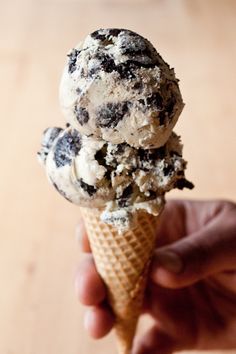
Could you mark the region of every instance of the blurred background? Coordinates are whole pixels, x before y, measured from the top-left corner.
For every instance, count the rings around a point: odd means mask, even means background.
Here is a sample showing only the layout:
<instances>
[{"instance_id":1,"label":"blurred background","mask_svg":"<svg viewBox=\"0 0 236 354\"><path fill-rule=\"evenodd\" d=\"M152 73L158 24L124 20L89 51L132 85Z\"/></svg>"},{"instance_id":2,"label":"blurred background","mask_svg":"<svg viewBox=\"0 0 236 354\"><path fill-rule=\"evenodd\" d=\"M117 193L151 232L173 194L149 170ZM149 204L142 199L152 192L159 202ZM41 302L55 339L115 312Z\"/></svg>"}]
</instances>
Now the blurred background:
<instances>
[{"instance_id":1,"label":"blurred background","mask_svg":"<svg viewBox=\"0 0 236 354\"><path fill-rule=\"evenodd\" d=\"M1 165L0 192L0 272L1 287L0 296L0 354L73 354L114 353L112 336L97 342L90 339L83 329L83 311L74 294L73 282L75 271L81 255L74 234L75 227L79 219L78 208L65 201L48 184L43 171L36 160L36 152L40 145L41 133L45 127L65 124L58 103L58 86L67 51L92 31L102 27L122 27L136 31L151 40L163 57L176 71L186 106L175 129L182 137L184 144L184 156L189 161L187 177L197 185L193 191L173 191L168 197L189 198L225 198L236 199L236 108L235 104L236 60L236 1L232 0L41 0L0 0L0 95L1 99L0 112L1 127L0 132Z\"/></svg>"}]
</instances>

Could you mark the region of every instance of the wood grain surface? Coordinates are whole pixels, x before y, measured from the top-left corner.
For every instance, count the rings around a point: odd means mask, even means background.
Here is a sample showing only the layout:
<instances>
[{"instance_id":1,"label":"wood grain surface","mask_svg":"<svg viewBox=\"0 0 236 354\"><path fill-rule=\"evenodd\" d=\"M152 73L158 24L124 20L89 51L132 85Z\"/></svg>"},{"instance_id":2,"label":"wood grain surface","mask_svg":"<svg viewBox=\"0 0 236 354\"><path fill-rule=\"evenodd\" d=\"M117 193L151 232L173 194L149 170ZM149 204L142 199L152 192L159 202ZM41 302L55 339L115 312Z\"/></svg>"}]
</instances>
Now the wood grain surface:
<instances>
[{"instance_id":1,"label":"wood grain surface","mask_svg":"<svg viewBox=\"0 0 236 354\"><path fill-rule=\"evenodd\" d=\"M236 61L236 1L230 0L82 0L0 0L0 95L1 99L0 112L1 121L0 138L1 159L0 202L1 221L0 234L0 354L73 354L114 353L113 339L112 335L101 341L96 342L90 339L83 329L83 309L74 295L73 284L74 274L81 255L73 233L79 218L78 208L63 200L48 184L43 171L36 160L36 152L40 145L41 133L45 127L65 124L58 103L58 85L67 51L91 31L101 27L122 27L135 30L151 40L168 63L175 68L186 105L175 131L182 135L184 146L184 155L189 162L187 176L197 185L193 191L171 192L169 197L204 198L225 198L236 199L236 166L235 162L236 144L236 107L235 103Z\"/></svg>"}]
</instances>

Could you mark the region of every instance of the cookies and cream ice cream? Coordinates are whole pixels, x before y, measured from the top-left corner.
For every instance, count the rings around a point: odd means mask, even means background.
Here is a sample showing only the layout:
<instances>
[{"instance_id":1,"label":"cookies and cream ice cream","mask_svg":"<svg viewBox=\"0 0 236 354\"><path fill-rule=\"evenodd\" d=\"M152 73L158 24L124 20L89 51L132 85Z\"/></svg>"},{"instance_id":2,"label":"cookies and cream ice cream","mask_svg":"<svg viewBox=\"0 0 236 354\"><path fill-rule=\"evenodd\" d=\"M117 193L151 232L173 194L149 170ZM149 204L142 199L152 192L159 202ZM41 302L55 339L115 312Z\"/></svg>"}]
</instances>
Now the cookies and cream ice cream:
<instances>
[{"instance_id":1,"label":"cookies and cream ice cream","mask_svg":"<svg viewBox=\"0 0 236 354\"><path fill-rule=\"evenodd\" d=\"M135 148L125 143L115 144L83 135L73 128L69 127L64 130L57 128L50 128L43 134L42 147L39 158L45 165L48 177L51 182L60 194L70 201L83 207L104 209L101 217L103 221L112 224L120 229L130 228L137 210L143 210L154 215L158 215L164 204L164 194L174 188L192 187L192 184L185 179L184 174L186 163L182 156L182 145L178 136L172 133L166 144L159 148L149 149Z\"/></svg>"},{"instance_id":2,"label":"cookies and cream ice cream","mask_svg":"<svg viewBox=\"0 0 236 354\"><path fill-rule=\"evenodd\" d=\"M71 50L68 55L68 59L63 74L60 87L60 102L66 119L72 126L83 134L93 136L115 144L126 143L137 148L152 148L159 147L165 144L184 106L176 77L173 70L161 57L149 41L141 36L131 31L122 29L101 29L87 36L84 41Z\"/></svg>"},{"instance_id":3,"label":"cookies and cream ice cream","mask_svg":"<svg viewBox=\"0 0 236 354\"><path fill-rule=\"evenodd\" d=\"M129 229L134 225L137 212L141 210L153 215L158 215L165 204L165 193L174 188L193 188L192 184L185 179L186 162L182 156L182 145L179 138L172 130L183 108L183 103L175 73L163 60L149 41L131 31L120 29L102 29L91 34L80 44L69 52L60 87L60 102L67 121L67 128L48 128L43 135L41 150L38 154L40 160L45 167L49 179L59 193L68 200L83 207L101 209L101 220L116 227L120 232Z\"/></svg>"}]
</instances>

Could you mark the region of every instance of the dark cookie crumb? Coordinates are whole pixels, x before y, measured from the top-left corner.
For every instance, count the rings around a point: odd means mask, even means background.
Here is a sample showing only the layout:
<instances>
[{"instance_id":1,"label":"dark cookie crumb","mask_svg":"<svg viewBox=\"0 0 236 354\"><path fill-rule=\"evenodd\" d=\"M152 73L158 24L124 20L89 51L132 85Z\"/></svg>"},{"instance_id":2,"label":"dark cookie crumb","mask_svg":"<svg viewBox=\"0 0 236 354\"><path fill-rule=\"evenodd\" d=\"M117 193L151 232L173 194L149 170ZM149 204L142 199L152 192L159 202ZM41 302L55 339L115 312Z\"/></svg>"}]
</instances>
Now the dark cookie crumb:
<instances>
[{"instance_id":1,"label":"dark cookie crumb","mask_svg":"<svg viewBox=\"0 0 236 354\"><path fill-rule=\"evenodd\" d=\"M137 82L133 85L133 89L141 91L141 90L143 87L143 83L141 82Z\"/></svg>"},{"instance_id":2,"label":"dark cookie crumb","mask_svg":"<svg viewBox=\"0 0 236 354\"><path fill-rule=\"evenodd\" d=\"M122 144L117 144L117 148L116 152L119 154L123 154L125 150L125 148L129 145L126 143L120 143Z\"/></svg>"},{"instance_id":3,"label":"dark cookie crumb","mask_svg":"<svg viewBox=\"0 0 236 354\"><path fill-rule=\"evenodd\" d=\"M121 121L128 110L128 107L127 102L122 102L120 103L108 103L100 107L100 108L97 113L97 119L96 123L98 127L105 128L115 128L120 121Z\"/></svg>"},{"instance_id":4,"label":"dark cookie crumb","mask_svg":"<svg viewBox=\"0 0 236 354\"><path fill-rule=\"evenodd\" d=\"M104 34L99 33L103 31L100 29L101 30L97 30L92 33L91 32L91 37L94 39L104 41L106 39L106 35Z\"/></svg>"},{"instance_id":5,"label":"dark cookie crumb","mask_svg":"<svg viewBox=\"0 0 236 354\"><path fill-rule=\"evenodd\" d=\"M104 213L102 216L102 221L109 224L116 225L123 225L124 227L128 227L132 221L133 219L133 214L130 212L126 211L125 215L123 216L120 215L115 212Z\"/></svg>"},{"instance_id":6,"label":"dark cookie crumb","mask_svg":"<svg viewBox=\"0 0 236 354\"><path fill-rule=\"evenodd\" d=\"M71 75L76 69L76 64L77 58L81 51L74 48L73 48L69 54L67 55L69 59L68 64L68 71Z\"/></svg>"},{"instance_id":7,"label":"dark cookie crumb","mask_svg":"<svg viewBox=\"0 0 236 354\"><path fill-rule=\"evenodd\" d=\"M114 71L116 71L119 75L121 79L132 79L136 77L136 72L138 68L142 68L143 67L147 68L151 68L155 67L156 63L150 63L148 64L133 60L127 60L126 62L119 64L116 65L114 59L110 56L107 54L98 53L95 57L99 64L95 67L91 68L88 74L88 76L95 77L93 76L98 75L100 70L104 70L106 73L110 73Z\"/></svg>"},{"instance_id":8,"label":"dark cookie crumb","mask_svg":"<svg viewBox=\"0 0 236 354\"><path fill-rule=\"evenodd\" d=\"M153 190L149 190L148 193L149 191L149 198L148 196L149 200L151 200L157 198L157 192Z\"/></svg>"},{"instance_id":9,"label":"dark cookie crumb","mask_svg":"<svg viewBox=\"0 0 236 354\"><path fill-rule=\"evenodd\" d=\"M161 126L165 124L165 119L166 121L167 114L165 110L162 110L159 114L158 116L159 120L160 127Z\"/></svg>"},{"instance_id":10,"label":"dark cookie crumb","mask_svg":"<svg viewBox=\"0 0 236 354\"><path fill-rule=\"evenodd\" d=\"M180 154L176 151L170 151L170 156L173 157L175 156L182 157L182 154Z\"/></svg>"},{"instance_id":11,"label":"dark cookie crumb","mask_svg":"<svg viewBox=\"0 0 236 354\"><path fill-rule=\"evenodd\" d=\"M125 30L120 29L109 29L109 35L114 36L112 37L116 37L123 31Z\"/></svg>"},{"instance_id":12,"label":"dark cookie crumb","mask_svg":"<svg viewBox=\"0 0 236 354\"><path fill-rule=\"evenodd\" d=\"M147 98L142 98L138 100L139 103L145 106L147 106L147 108L151 108L150 107L154 109L157 108L159 110L161 110L163 107L163 101L162 96L158 93L153 93L152 95L145 97Z\"/></svg>"},{"instance_id":13,"label":"dark cookie crumb","mask_svg":"<svg viewBox=\"0 0 236 354\"><path fill-rule=\"evenodd\" d=\"M138 149L138 155L140 160L140 164L142 168L143 163L147 162L151 162L149 163L153 164L153 162L159 159L163 159L165 157L166 153L166 147L164 146L161 147L156 149Z\"/></svg>"},{"instance_id":14,"label":"dark cookie crumb","mask_svg":"<svg viewBox=\"0 0 236 354\"><path fill-rule=\"evenodd\" d=\"M76 130L72 130L67 132L60 138L59 138L56 144L54 154L54 160L57 168L62 167L66 165L70 165L71 163L71 157L72 157L76 156L81 148L81 140L80 136Z\"/></svg>"},{"instance_id":15,"label":"dark cookie crumb","mask_svg":"<svg viewBox=\"0 0 236 354\"><path fill-rule=\"evenodd\" d=\"M158 109L162 109L163 105L163 99L161 95L157 92L155 93L154 93L146 98L147 104L149 106L154 106L158 108Z\"/></svg>"},{"instance_id":16,"label":"dark cookie crumb","mask_svg":"<svg viewBox=\"0 0 236 354\"><path fill-rule=\"evenodd\" d=\"M169 116L173 115L172 114L176 103L176 99L174 95L172 93L172 95L167 102L166 111L167 111Z\"/></svg>"},{"instance_id":17,"label":"dark cookie crumb","mask_svg":"<svg viewBox=\"0 0 236 354\"><path fill-rule=\"evenodd\" d=\"M129 44L128 46L126 42L122 47L121 45L121 50L122 54L126 55L132 57L130 58L137 56L141 56L148 57L148 59L152 59L152 52L148 47L144 45L140 47L140 46L137 45L137 42L133 42L135 43L135 45Z\"/></svg>"},{"instance_id":18,"label":"dark cookie crumb","mask_svg":"<svg viewBox=\"0 0 236 354\"><path fill-rule=\"evenodd\" d=\"M129 201L131 196L133 192L133 188L132 185L129 185L129 186L125 188L120 198L118 198L117 203L119 207L127 207L129 205Z\"/></svg>"},{"instance_id":19,"label":"dark cookie crumb","mask_svg":"<svg viewBox=\"0 0 236 354\"><path fill-rule=\"evenodd\" d=\"M79 181L81 188L89 194L89 196L93 196L96 193L97 189L93 186L86 183L81 179Z\"/></svg>"},{"instance_id":20,"label":"dark cookie crumb","mask_svg":"<svg viewBox=\"0 0 236 354\"><path fill-rule=\"evenodd\" d=\"M121 32L125 30L112 28L111 29L103 30L105 29L100 29L92 33L91 36L94 39L103 41L107 40L109 36L117 37L120 33Z\"/></svg>"},{"instance_id":21,"label":"dark cookie crumb","mask_svg":"<svg viewBox=\"0 0 236 354\"><path fill-rule=\"evenodd\" d=\"M168 165L164 167L163 170L164 176L167 176L173 173L174 171L174 169L172 165Z\"/></svg>"},{"instance_id":22,"label":"dark cookie crumb","mask_svg":"<svg viewBox=\"0 0 236 354\"><path fill-rule=\"evenodd\" d=\"M76 105L74 109L75 114L78 122L82 125L83 125L88 122L89 118L89 114L87 110L85 108L81 107L79 107Z\"/></svg>"},{"instance_id":23,"label":"dark cookie crumb","mask_svg":"<svg viewBox=\"0 0 236 354\"><path fill-rule=\"evenodd\" d=\"M95 155L95 159L99 164L100 165L105 166L103 167L107 167L106 163L106 159L105 159L107 152L107 144L106 144L101 148L103 149L98 150Z\"/></svg>"},{"instance_id":24,"label":"dark cookie crumb","mask_svg":"<svg viewBox=\"0 0 236 354\"><path fill-rule=\"evenodd\" d=\"M158 156L160 159L164 159L166 155L166 149L165 145L157 149Z\"/></svg>"},{"instance_id":25,"label":"dark cookie crumb","mask_svg":"<svg viewBox=\"0 0 236 354\"><path fill-rule=\"evenodd\" d=\"M194 184L193 183L189 181L184 178L180 178L182 179L178 179L175 183L175 188L177 188L181 190L185 188L192 189L194 188Z\"/></svg>"},{"instance_id":26,"label":"dark cookie crumb","mask_svg":"<svg viewBox=\"0 0 236 354\"><path fill-rule=\"evenodd\" d=\"M145 100L143 99L138 99L138 102L143 105L145 105Z\"/></svg>"},{"instance_id":27,"label":"dark cookie crumb","mask_svg":"<svg viewBox=\"0 0 236 354\"><path fill-rule=\"evenodd\" d=\"M94 58L98 61L99 65L96 66L91 68L88 73L88 76L93 77L99 73L102 70L108 73L110 73L116 70L116 66L113 58L110 56L106 54L98 53Z\"/></svg>"},{"instance_id":28,"label":"dark cookie crumb","mask_svg":"<svg viewBox=\"0 0 236 354\"><path fill-rule=\"evenodd\" d=\"M43 134L43 138L44 138L47 136L47 140L45 138L45 140L43 139L42 146L45 148L50 149L54 141L62 131L63 129L58 127L54 127L52 128L48 128L44 130ZM48 133L49 131L50 133L50 135L48 137L47 135Z\"/></svg>"}]
</instances>

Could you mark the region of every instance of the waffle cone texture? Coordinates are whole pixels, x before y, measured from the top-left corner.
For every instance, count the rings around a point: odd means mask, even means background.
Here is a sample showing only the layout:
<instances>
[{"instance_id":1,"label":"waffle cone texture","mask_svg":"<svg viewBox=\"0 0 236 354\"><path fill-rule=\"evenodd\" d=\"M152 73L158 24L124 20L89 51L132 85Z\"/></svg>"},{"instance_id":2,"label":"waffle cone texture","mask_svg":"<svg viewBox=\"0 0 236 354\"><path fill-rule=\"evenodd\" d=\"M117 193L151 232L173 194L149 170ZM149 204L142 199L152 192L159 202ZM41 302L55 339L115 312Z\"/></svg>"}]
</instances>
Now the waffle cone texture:
<instances>
[{"instance_id":1,"label":"waffle cone texture","mask_svg":"<svg viewBox=\"0 0 236 354\"><path fill-rule=\"evenodd\" d=\"M131 348L139 316L141 312L148 272L149 267L155 246L157 227L160 217L155 217L144 212L138 212L136 227L123 233L119 233L114 227L104 223L100 220L100 212L93 209L81 208L81 212L84 220L95 262L98 272L106 285L108 292L108 299L116 319L115 328L119 354L129 354Z\"/></svg>"}]
</instances>

